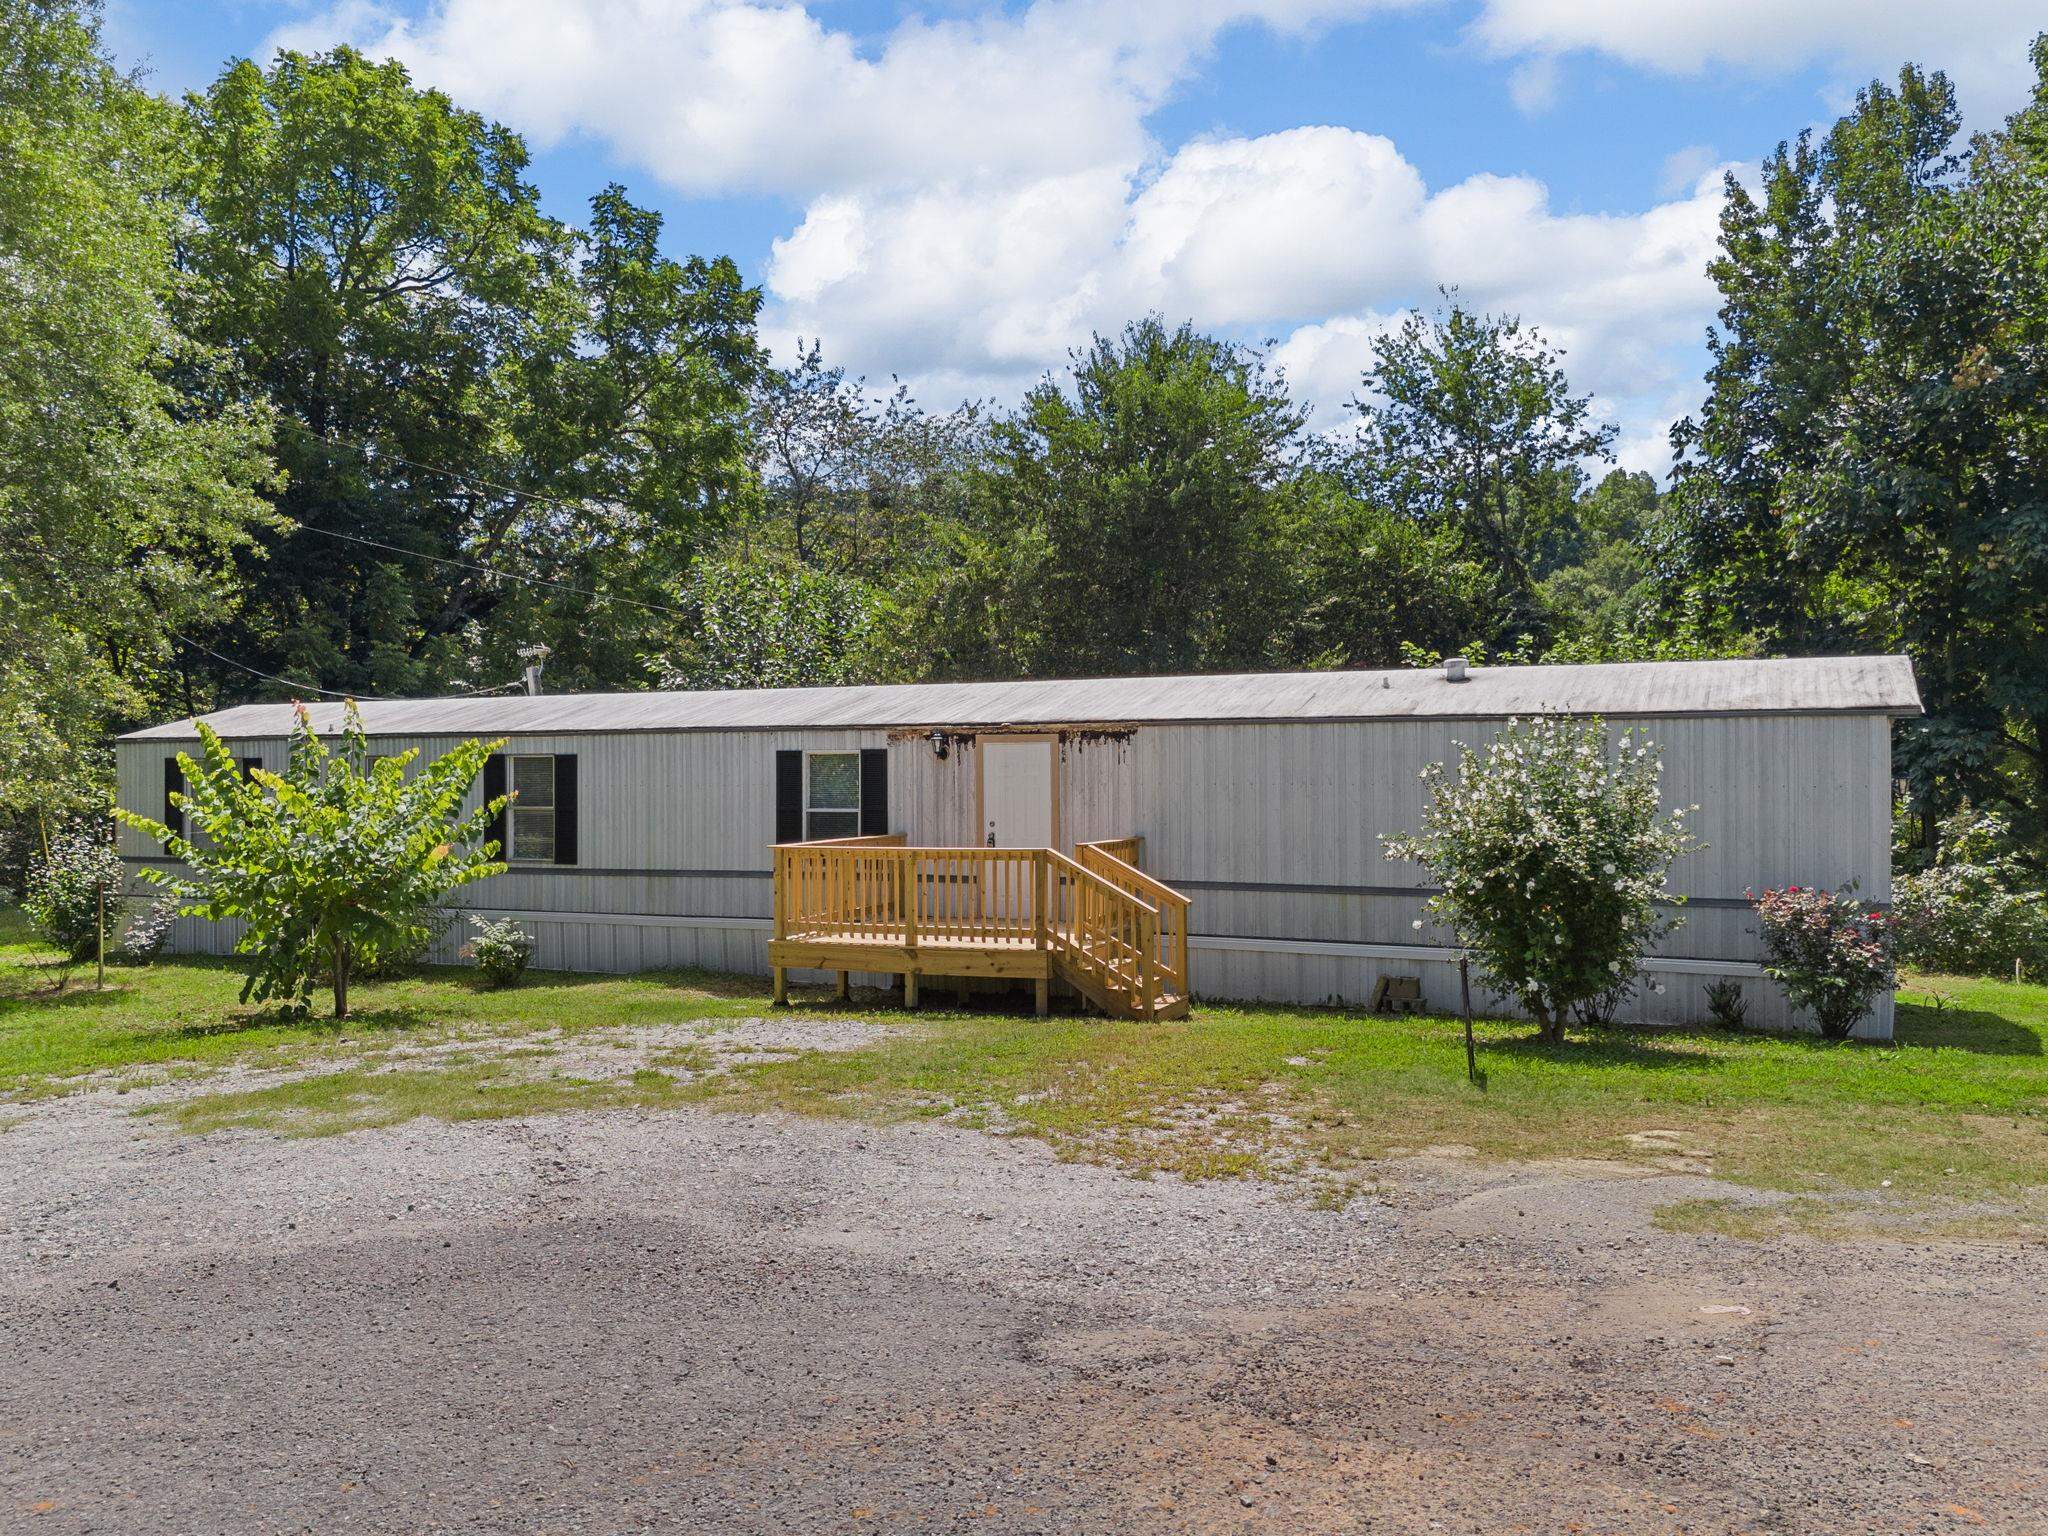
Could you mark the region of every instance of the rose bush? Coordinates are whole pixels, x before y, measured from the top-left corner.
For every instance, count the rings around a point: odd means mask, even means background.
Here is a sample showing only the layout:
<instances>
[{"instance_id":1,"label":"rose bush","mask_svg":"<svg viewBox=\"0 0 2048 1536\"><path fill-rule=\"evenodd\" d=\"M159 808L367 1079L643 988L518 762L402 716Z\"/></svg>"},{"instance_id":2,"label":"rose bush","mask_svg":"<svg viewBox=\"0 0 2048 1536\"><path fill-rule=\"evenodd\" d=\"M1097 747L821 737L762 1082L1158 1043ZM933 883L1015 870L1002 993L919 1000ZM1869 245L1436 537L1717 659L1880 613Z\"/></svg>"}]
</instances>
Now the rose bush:
<instances>
[{"instance_id":1,"label":"rose bush","mask_svg":"<svg viewBox=\"0 0 2048 1536\"><path fill-rule=\"evenodd\" d=\"M1547 716L1515 722L1482 751L1462 746L1455 778L1439 763L1421 773L1434 792L1419 834L1385 839L1389 856L1422 863L1442 889L1427 905L1457 936L1494 989L1518 1000L1539 1023L1546 1041L1559 1042L1573 1010L1602 1015L1632 986L1645 950L1679 922L1661 906L1666 873L1673 860L1700 846L1684 829L1685 811L1661 812L1661 766L1652 742L1627 729L1611 742L1604 721Z\"/></svg>"},{"instance_id":2,"label":"rose bush","mask_svg":"<svg viewBox=\"0 0 2048 1536\"><path fill-rule=\"evenodd\" d=\"M1886 916L1845 891L1835 893L1791 884L1783 889L1747 893L1759 918L1766 955L1764 970L1781 985L1792 1005L1812 1012L1825 1039L1846 1040L1876 995L1892 986L1894 975Z\"/></svg>"}]
</instances>

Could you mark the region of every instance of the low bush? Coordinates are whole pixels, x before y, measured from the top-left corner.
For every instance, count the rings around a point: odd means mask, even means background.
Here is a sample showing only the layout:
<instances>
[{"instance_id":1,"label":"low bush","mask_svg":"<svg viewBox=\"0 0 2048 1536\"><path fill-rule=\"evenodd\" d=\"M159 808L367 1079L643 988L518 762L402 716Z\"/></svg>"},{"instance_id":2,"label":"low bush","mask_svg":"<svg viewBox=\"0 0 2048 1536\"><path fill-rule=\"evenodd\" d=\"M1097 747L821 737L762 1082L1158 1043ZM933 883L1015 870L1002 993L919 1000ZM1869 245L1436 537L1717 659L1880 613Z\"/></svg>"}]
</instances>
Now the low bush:
<instances>
[{"instance_id":1,"label":"low bush","mask_svg":"<svg viewBox=\"0 0 2048 1536\"><path fill-rule=\"evenodd\" d=\"M1895 877L1893 888L1894 953L1899 962L1925 970L1962 974L2010 976L2016 963L2038 976L2048 967L2048 895L2019 859L2004 818L1966 807L1943 823L1937 861L1928 868Z\"/></svg>"},{"instance_id":2,"label":"low bush","mask_svg":"<svg viewBox=\"0 0 2048 1536\"><path fill-rule=\"evenodd\" d=\"M1836 893L1795 885L1748 895L1759 918L1766 956L1764 970L1781 986L1794 1006L1812 1012L1824 1038L1846 1040L1875 997L1894 985L1887 918L1846 891Z\"/></svg>"},{"instance_id":3,"label":"low bush","mask_svg":"<svg viewBox=\"0 0 2048 1536\"><path fill-rule=\"evenodd\" d=\"M121 914L124 870L121 858L106 839L86 830L75 830L52 837L47 850L31 859L21 905L36 935L75 961L93 957L99 947L102 899L110 944Z\"/></svg>"},{"instance_id":4,"label":"low bush","mask_svg":"<svg viewBox=\"0 0 2048 1536\"><path fill-rule=\"evenodd\" d=\"M167 895L158 897L145 908L131 917L119 940L118 959L125 964L145 966L154 962L161 952L178 913L179 904L176 898Z\"/></svg>"},{"instance_id":5,"label":"low bush","mask_svg":"<svg viewBox=\"0 0 2048 1536\"><path fill-rule=\"evenodd\" d=\"M1716 1026L1733 1030L1746 1028L1748 1004L1740 982L1725 978L1707 984L1705 988L1709 1015Z\"/></svg>"},{"instance_id":6,"label":"low bush","mask_svg":"<svg viewBox=\"0 0 2048 1536\"><path fill-rule=\"evenodd\" d=\"M493 920L477 917L471 920L478 932L464 947L462 955L474 961L484 982L491 987L507 987L517 983L531 959L536 947L536 939L513 919Z\"/></svg>"}]
</instances>

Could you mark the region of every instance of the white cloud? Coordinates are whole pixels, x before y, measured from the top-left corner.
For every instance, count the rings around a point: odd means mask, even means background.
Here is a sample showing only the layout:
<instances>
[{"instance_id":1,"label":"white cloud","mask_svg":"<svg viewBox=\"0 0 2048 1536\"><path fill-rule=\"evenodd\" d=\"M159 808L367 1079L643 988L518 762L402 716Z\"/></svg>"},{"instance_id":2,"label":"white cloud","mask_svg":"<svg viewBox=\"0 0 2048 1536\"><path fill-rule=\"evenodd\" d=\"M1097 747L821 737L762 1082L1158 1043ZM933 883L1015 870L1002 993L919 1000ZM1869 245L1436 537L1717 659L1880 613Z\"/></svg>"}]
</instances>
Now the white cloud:
<instances>
[{"instance_id":1,"label":"white cloud","mask_svg":"<svg viewBox=\"0 0 2048 1536\"><path fill-rule=\"evenodd\" d=\"M1658 194L1668 197L1698 184L1701 178L1725 163L1711 146L1695 144L1682 147L1666 155L1661 165L1658 181Z\"/></svg>"},{"instance_id":2,"label":"white cloud","mask_svg":"<svg viewBox=\"0 0 2048 1536\"><path fill-rule=\"evenodd\" d=\"M1637 410L1662 410L1674 386L1697 376L1697 346L1715 299L1703 269L1717 233L1718 179L1705 175L1688 194L1635 215L1556 213L1542 184L1526 177L1475 176L1434 193L1387 139L1343 129L1316 128L1186 145L1149 176L1103 172L994 189L929 187L908 193L874 192L821 200L774 253L768 274L777 328L822 337L859 369L917 372L1006 394L1087 337L1152 308L1214 330L1279 339L1274 356L1326 424L1342 413L1377 336L1403 307L1433 301L1438 285L1457 286L1465 303L1523 315L1565 351L1575 386L1615 399L1632 431Z\"/></svg>"},{"instance_id":3,"label":"white cloud","mask_svg":"<svg viewBox=\"0 0 2048 1536\"><path fill-rule=\"evenodd\" d=\"M1562 85L1562 67L1556 54L1538 53L1521 61L1510 74L1509 97L1523 114L1535 116L1548 111L1556 104Z\"/></svg>"},{"instance_id":4,"label":"white cloud","mask_svg":"<svg viewBox=\"0 0 2048 1536\"><path fill-rule=\"evenodd\" d=\"M1945 69L1956 79L1972 117L2009 111L2022 100L2028 79L2027 43L2048 25L2040 0L1764 0L1686 0L1682 3L1654 3L1650 0L1486 0L1473 29L1480 40L1500 56L1549 60L1570 52L1599 53L1635 66L1690 76L1721 67L1775 74L1818 65L1856 83L1872 75L1893 76L1904 61Z\"/></svg>"},{"instance_id":5,"label":"white cloud","mask_svg":"<svg viewBox=\"0 0 2048 1536\"><path fill-rule=\"evenodd\" d=\"M1480 175L1434 191L1388 137L1313 125L1252 137L1210 137L1163 149L1146 122L1234 25L1302 32L1420 0L1181 0L1160 4L1059 0L912 17L871 38L833 27L831 7L772 0L436 0L417 18L384 8L385 0L339 0L338 8L285 30L274 42L317 49L345 36L544 143L578 132L686 194L783 193L803 211L769 253L764 337L782 354L802 334L857 372L909 379L934 404L960 393L1011 395L1088 337L1152 309L1248 339L1277 338L1277 357L1328 424L1355 389L1373 333L1447 283L1473 304L1520 313L1568 350L1575 385L1614 400L1629 432L1646 435L1698 369L1697 343L1714 301L1704 275L1719 190L1703 180L1640 213L1558 213L1532 178ZM1489 46L1522 60L1520 97L1535 109L1556 91L1558 59L1588 47L1596 1L1490 0L1479 24ZM1611 48L1649 49L1656 32L1620 5ZM1656 68L1687 56L1667 39Z\"/></svg>"},{"instance_id":6,"label":"white cloud","mask_svg":"<svg viewBox=\"0 0 2048 1536\"><path fill-rule=\"evenodd\" d=\"M1294 33L1412 0L1176 0L1170 4L1101 5L1087 0L1043 0L1014 15L993 7L964 17L906 18L870 50L802 5L765 0L440 0L418 21L370 0L341 0L335 8L280 30L272 44L317 49L344 38L375 54L399 57L422 79L548 143L574 130L602 137L621 154L686 192L771 191L806 197L830 190L945 178L1038 176L1130 162L1148 150L1144 119L1228 26L1253 22Z\"/></svg>"}]
</instances>

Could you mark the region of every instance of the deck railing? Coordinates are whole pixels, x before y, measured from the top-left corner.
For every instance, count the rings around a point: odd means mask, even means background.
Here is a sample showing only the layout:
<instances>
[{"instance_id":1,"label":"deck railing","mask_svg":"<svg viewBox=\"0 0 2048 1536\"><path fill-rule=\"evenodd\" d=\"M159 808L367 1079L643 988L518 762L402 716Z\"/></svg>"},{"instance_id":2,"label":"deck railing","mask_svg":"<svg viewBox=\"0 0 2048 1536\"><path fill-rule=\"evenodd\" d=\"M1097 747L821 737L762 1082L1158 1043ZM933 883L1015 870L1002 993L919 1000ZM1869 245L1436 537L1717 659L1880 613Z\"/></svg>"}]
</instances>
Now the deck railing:
<instances>
[{"instance_id":1,"label":"deck railing","mask_svg":"<svg viewBox=\"0 0 2048 1536\"><path fill-rule=\"evenodd\" d=\"M1114 1002L1147 1017L1161 996L1188 996L1187 899L1136 869L1109 849L1138 850L1137 838L1079 846L1072 860L1052 849L906 846L900 834L778 845L774 849L774 935L777 940L869 945L905 951L1022 948L1047 950ZM929 968L943 972L943 960L933 957Z\"/></svg>"},{"instance_id":2,"label":"deck railing","mask_svg":"<svg viewBox=\"0 0 2048 1536\"><path fill-rule=\"evenodd\" d=\"M1189 996L1189 898L1138 869L1135 864L1143 840L1135 837L1076 845L1076 858L1083 867L1138 900L1151 905L1158 915L1152 946L1154 960L1165 991Z\"/></svg>"}]
</instances>

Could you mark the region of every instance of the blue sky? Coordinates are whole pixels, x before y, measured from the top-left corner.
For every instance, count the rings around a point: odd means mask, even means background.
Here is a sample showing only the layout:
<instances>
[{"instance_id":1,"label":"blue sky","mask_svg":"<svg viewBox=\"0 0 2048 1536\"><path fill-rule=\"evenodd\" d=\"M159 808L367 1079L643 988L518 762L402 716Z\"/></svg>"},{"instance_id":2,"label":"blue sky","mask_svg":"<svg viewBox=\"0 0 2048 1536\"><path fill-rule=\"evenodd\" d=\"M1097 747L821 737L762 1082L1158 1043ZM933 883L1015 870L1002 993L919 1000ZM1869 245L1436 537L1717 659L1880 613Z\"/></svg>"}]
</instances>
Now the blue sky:
<instances>
[{"instance_id":1,"label":"blue sky","mask_svg":"<svg viewBox=\"0 0 2048 1536\"><path fill-rule=\"evenodd\" d=\"M1624 461L1661 470L1667 424L1694 404L1714 295L1704 278L1721 169L1750 167L1780 139L1831 118L1860 82L1910 59L1952 71L1973 122L1990 122L2024 98L2027 41L2048 15L2007 0L1689 0L1683 7L1636 0L1021 0L1007 5L945 0L915 9L861 0L345 0L326 5L285 0L109 0L108 39L118 56L172 93L204 84L228 57L345 41L405 59L417 76L528 135L547 205L573 221L591 191L614 179L666 214L671 250L731 253L768 294L763 333L778 351L816 335L832 357L875 379L901 374L932 405L971 395L1009 399L1089 335L1152 308L1247 341L1265 342L1327 426L1338 422L1376 335L1443 285L1532 321L1565 348L1574 379L1621 428Z\"/></svg>"}]
</instances>

